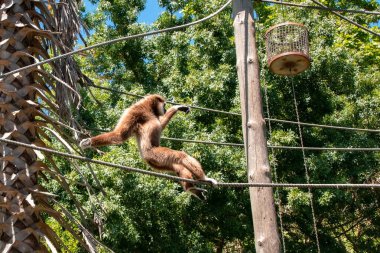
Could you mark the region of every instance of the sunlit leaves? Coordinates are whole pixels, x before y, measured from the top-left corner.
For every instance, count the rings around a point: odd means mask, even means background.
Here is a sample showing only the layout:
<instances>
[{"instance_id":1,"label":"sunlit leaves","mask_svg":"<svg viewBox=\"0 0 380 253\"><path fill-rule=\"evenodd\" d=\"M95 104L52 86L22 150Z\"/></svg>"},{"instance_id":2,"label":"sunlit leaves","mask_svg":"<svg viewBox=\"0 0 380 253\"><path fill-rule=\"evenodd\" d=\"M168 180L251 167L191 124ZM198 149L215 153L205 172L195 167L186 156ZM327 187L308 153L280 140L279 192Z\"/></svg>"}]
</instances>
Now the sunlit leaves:
<instances>
[{"instance_id":1,"label":"sunlit leaves","mask_svg":"<svg viewBox=\"0 0 380 253\"><path fill-rule=\"evenodd\" d=\"M295 86L301 121L366 128L380 128L379 121L379 47L377 39L325 12L280 7L255 1L255 8L260 18L257 22L257 27L262 83L267 87L269 106L264 108L274 118L296 120L291 84ZM105 241L116 249L147 252L211 252L221 245L240 245L246 251L253 250L252 229L248 190L216 189L208 188L209 202L201 203L184 193L178 183L97 166L96 170L106 192L104 220L106 224L104 234ZM97 83L121 90L141 94L160 93L171 101L236 112L240 112L240 97L236 78L234 41L230 9L204 23L184 30L121 43L95 50L83 65ZM377 210L379 206L377 192L369 191L313 190L318 227L323 251L342 252L343 248L365 247L368 252L377 252L379 242L373 233L379 226ZM225 1L158 1L165 10L151 27L135 23L138 12L145 6L143 1L110 1L100 0L100 12L88 18L95 32L91 39L92 43L153 29L170 27L204 17L219 7ZM313 60L310 70L292 79L274 76L266 67L264 41L266 28L285 20L300 22L308 26L310 37L310 53ZM312 183L359 183L379 181L379 155L374 153L306 152L306 162ZM190 139L242 143L241 118L193 109L189 114L178 114L164 132L164 136ZM245 156L242 148L162 141L163 146L183 150L200 160L207 174L223 182L247 182ZM308 192L304 189L281 189L279 193L283 204L284 230L289 252L309 252L316 249L315 245ZM129 96L92 89L94 96L103 103L99 106L88 95L80 114L83 125L111 129L123 110L137 99ZM319 128L302 127L304 145L320 147L376 147L379 142L379 135ZM306 183L303 153L298 150L276 150L271 156L271 165L276 167L279 182ZM97 158L134 167L150 169L141 159L135 141L129 141L123 146L104 148L105 153ZM301 146L297 125L271 122L272 131L268 136L268 145ZM373 1L322 1L332 7L373 9L378 5ZM355 21L368 25L372 19L353 14ZM366 227L358 227L357 215L366 215Z\"/></svg>"}]
</instances>

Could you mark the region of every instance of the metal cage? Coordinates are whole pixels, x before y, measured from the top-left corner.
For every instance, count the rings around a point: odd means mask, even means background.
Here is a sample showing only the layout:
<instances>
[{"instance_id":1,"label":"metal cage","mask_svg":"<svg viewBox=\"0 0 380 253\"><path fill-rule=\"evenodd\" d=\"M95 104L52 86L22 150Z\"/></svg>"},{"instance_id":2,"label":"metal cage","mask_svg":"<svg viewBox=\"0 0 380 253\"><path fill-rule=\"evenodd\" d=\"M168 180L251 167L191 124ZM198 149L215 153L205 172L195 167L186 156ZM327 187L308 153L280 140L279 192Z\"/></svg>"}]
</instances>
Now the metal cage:
<instances>
[{"instance_id":1,"label":"metal cage","mask_svg":"<svg viewBox=\"0 0 380 253\"><path fill-rule=\"evenodd\" d=\"M310 66L311 59L309 55L308 29L303 25L298 23L286 22L271 27L266 33L266 45L268 65L270 70L274 73L287 76L292 76L304 71Z\"/></svg>"}]
</instances>

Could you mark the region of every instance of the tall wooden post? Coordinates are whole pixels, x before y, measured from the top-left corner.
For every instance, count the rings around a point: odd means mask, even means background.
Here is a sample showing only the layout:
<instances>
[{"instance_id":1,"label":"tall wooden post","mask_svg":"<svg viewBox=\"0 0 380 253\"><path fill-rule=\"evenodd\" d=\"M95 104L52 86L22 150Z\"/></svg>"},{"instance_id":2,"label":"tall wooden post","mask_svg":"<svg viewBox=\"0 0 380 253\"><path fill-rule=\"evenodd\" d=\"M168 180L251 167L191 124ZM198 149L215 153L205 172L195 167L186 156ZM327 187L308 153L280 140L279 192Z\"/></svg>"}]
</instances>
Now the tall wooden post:
<instances>
[{"instance_id":1,"label":"tall wooden post","mask_svg":"<svg viewBox=\"0 0 380 253\"><path fill-rule=\"evenodd\" d=\"M237 71L239 80L241 104L243 131L248 170L248 180L252 183L271 183L270 170L265 133L265 121L263 117L262 102L260 87L259 63L258 58L255 37L255 30L253 16L253 9L251 4L251 0L234 0L233 5L233 12L236 52L237 58ZM275 208L272 188L252 188L249 190L250 196L254 229L255 245L257 253L280 253L280 241L277 226L276 212Z\"/></svg>"}]
</instances>

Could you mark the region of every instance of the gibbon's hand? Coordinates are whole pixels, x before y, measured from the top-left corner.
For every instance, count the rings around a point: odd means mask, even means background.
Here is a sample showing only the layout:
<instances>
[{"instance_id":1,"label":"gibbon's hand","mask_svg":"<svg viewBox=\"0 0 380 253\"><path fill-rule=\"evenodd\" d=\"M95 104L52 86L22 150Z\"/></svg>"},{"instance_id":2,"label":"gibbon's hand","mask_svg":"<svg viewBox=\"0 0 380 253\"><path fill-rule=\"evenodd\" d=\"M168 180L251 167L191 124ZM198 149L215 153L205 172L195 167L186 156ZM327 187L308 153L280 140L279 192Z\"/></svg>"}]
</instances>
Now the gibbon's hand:
<instances>
[{"instance_id":1,"label":"gibbon's hand","mask_svg":"<svg viewBox=\"0 0 380 253\"><path fill-rule=\"evenodd\" d=\"M177 110L185 112L186 114L190 112L190 108L187 106L182 105L181 105L174 106L177 108Z\"/></svg>"},{"instance_id":2,"label":"gibbon's hand","mask_svg":"<svg viewBox=\"0 0 380 253\"><path fill-rule=\"evenodd\" d=\"M215 179L211 178L210 178L206 176L204 180L205 181L211 183L212 186L215 187L216 187L218 183Z\"/></svg>"}]
</instances>

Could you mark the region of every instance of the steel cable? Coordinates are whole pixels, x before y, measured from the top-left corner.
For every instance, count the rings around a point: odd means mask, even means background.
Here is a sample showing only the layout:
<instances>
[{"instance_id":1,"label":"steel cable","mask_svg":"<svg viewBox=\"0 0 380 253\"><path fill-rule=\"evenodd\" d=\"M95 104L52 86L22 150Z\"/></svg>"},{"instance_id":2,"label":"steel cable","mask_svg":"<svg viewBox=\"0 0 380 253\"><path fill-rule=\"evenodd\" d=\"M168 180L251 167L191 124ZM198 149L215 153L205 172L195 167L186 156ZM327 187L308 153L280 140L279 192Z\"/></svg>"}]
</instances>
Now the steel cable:
<instances>
[{"instance_id":1,"label":"steel cable","mask_svg":"<svg viewBox=\"0 0 380 253\"><path fill-rule=\"evenodd\" d=\"M208 20L212 18L228 7L232 0L228 0L223 6L213 13L203 18L196 21L190 23L164 29L153 31L148 32L140 34L131 35L111 40L100 43L69 52L58 56L23 67L17 69L0 75L0 79L13 74L35 67L57 60L63 58L76 54L80 53L99 47L104 46L122 41L123 41L145 37L162 33L180 30L203 22Z\"/></svg>"},{"instance_id":2,"label":"steel cable","mask_svg":"<svg viewBox=\"0 0 380 253\"><path fill-rule=\"evenodd\" d=\"M181 181L193 183L198 184L211 185L210 182L188 179L183 178L162 173L155 172L112 163L93 159L81 156L68 153L62 152L47 148L8 139L0 138L0 142L14 145L41 151L68 158L84 161L109 167L116 168L132 172L163 178L169 179L175 181ZM380 184L312 184L284 183L230 183L218 182L214 187L231 187L235 188L256 187L267 187L296 188L320 188L343 189L380 189Z\"/></svg>"},{"instance_id":3,"label":"steel cable","mask_svg":"<svg viewBox=\"0 0 380 253\"><path fill-rule=\"evenodd\" d=\"M261 2L274 4L278 4L286 6L297 7L313 9L329 11L341 12L354 13L372 15L380 15L380 12L374 11L359 10L347 9L340 9L327 7L307 5L303 4L299 4L281 1L282 2L277 1L265 0L258 0Z\"/></svg>"},{"instance_id":4,"label":"steel cable","mask_svg":"<svg viewBox=\"0 0 380 253\"><path fill-rule=\"evenodd\" d=\"M356 26L361 29L366 31L372 34L373 35L380 37L380 34L373 31L351 20L342 15L335 11L329 10L332 13L344 20ZM311 1L318 5L325 8L329 8L327 7L318 1L314 0Z\"/></svg>"},{"instance_id":5,"label":"steel cable","mask_svg":"<svg viewBox=\"0 0 380 253\"><path fill-rule=\"evenodd\" d=\"M323 128L342 130L357 131L365 132L380 133L380 129L372 129L358 128L339 126L327 125L310 123L300 122L299 123L304 126ZM185 105L191 108L218 113L230 115L241 116L241 113L231 112L214 109L202 107L191 105ZM142 98L145 96L129 92L121 91L109 88L96 85L88 85L90 86L99 89L101 89L119 93L135 97ZM294 124L298 126L298 122L286 120L270 118L263 118L267 121L275 122L279 123ZM167 103L175 105L179 105L179 103L171 102L172 101L167 101Z\"/></svg>"}]
</instances>

